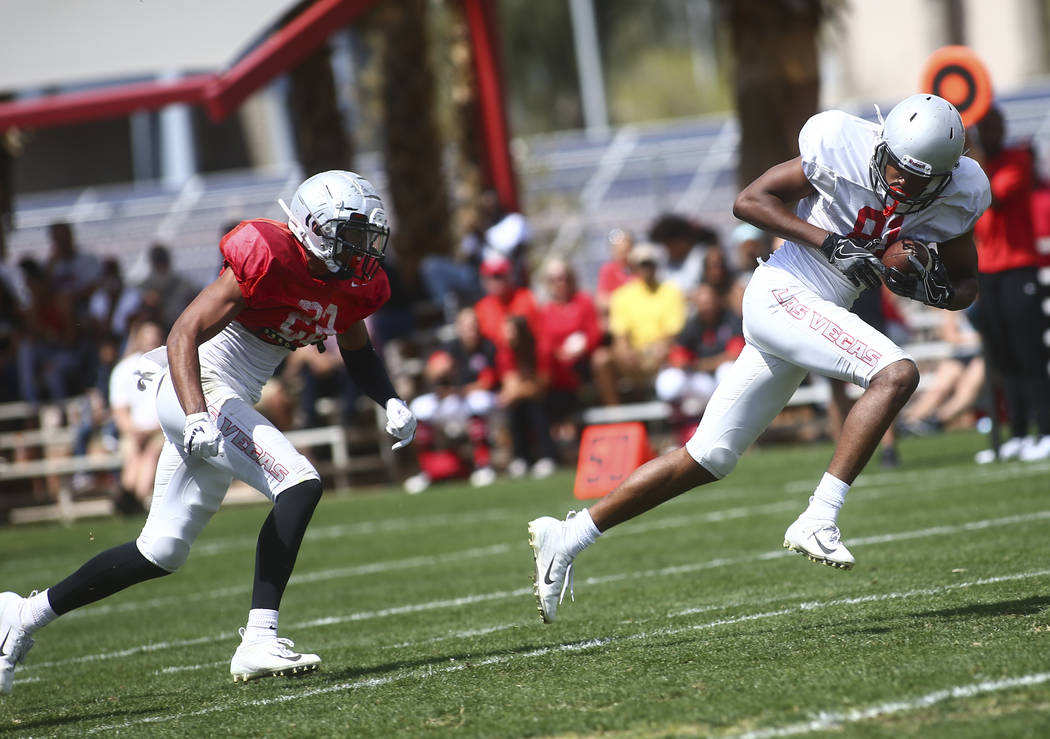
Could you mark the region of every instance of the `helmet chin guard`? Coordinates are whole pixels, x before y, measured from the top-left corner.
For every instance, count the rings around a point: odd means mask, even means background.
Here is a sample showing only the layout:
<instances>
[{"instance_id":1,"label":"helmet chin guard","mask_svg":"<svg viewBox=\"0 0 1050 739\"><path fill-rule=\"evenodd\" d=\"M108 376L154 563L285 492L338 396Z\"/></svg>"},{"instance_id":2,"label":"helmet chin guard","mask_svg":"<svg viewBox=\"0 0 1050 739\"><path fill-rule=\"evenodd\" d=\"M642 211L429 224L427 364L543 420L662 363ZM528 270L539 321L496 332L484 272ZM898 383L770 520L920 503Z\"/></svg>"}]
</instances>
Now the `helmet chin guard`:
<instances>
[{"instance_id":1,"label":"helmet chin guard","mask_svg":"<svg viewBox=\"0 0 1050 739\"><path fill-rule=\"evenodd\" d=\"M900 214L914 213L931 205L949 184L964 149L964 131L960 114L950 102L931 94L917 94L909 97L897 104L884 120L870 163L870 178L873 189L882 200L884 207ZM906 193L890 185L886 178L886 164L892 164L898 171L924 178L927 182L918 193Z\"/></svg>"},{"instance_id":2,"label":"helmet chin guard","mask_svg":"<svg viewBox=\"0 0 1050 739\"><path fill-rule=\"evenodd\" d=\"M363 283L372 279L384 258L389 232L384 206L375 188L366 180L352 171L332 170L311 176L298 187L289 206L282 200L277 201L287 215L289 229L306 250L323 263L331 275L330 279L341 280L351 279Z\"/></svg>"}]
</instances>

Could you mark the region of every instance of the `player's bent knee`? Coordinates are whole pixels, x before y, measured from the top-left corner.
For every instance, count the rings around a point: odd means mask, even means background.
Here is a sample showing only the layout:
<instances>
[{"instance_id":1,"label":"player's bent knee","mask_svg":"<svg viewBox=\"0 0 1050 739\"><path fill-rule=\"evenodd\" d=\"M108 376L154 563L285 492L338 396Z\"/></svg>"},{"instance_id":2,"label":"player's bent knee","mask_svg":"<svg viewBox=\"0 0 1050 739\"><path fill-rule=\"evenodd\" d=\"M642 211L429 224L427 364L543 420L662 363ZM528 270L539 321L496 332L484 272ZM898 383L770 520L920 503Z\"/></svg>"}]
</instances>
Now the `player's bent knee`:
<instances>
[{"instance_id":1,"label":"player's bent knee","mask_svg":"<svg viewBox=\"0 0 1050 739\"><path fill-rule=\"evenodd\" d=\"M187 560L190 550L190 545L182 540L171 537L163 537L149 538L141 536L136 540L136 545L142 555L149 561L169 573L173 573L181 567Z\"/></svg>"},{"instance_id":2,"label":"player's bent knee","mask_svg":"<svg viewBox=\"0 0 1050 739\"><path fill-rule=\"evenodd\" d=\"M872 380L872 385L876 384L890 388L896 395L906 398L910 397L918 387L919 379L919 373L917 367L911 359L901 359L889 365L878 372Z\"/></svg>"},{"instance_id":3,"label":"player's bent knee","mask_svg":"<svg viewBox=\"0 0 1050 739\"><path fill-rule=\"evenodd\" d=\"M721 446L715 446L698 450L687 444L687 450L697 463L712 474L717 479L721 479L729 475L735 467L740 457L739 453L727 447Z\"/></svg>"}]
</instances>

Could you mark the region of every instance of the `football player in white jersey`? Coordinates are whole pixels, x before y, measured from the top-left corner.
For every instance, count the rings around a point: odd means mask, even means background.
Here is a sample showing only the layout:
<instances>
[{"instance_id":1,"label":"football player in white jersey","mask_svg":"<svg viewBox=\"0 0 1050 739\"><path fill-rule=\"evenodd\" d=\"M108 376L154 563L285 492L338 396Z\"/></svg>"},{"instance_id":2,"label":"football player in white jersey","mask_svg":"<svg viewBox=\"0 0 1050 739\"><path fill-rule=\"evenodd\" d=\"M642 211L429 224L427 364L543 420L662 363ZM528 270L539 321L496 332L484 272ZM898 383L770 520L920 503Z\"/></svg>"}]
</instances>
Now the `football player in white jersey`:
<instances>
[{"instance_id":1,"label":"football player in white jersey","mask_svg":"<svg viewBox=\"0 0 1050 739\"><path fill-rule=\"evenodd\" d=\"M866 389L848 414L828 469L815 488L808 507L785 531L783 546L820 563L844 569L852 568L855 559L841 540L836 520L848 489L868 461L883 434L918 385L917 365L896 344L847 309L861 291L884 282L896 293L941 308L957 310L970 306L977 293L977 256L971 229L990 201L988 180L976 162L964 156L964 129L958 110L940 97L920 93L903 100L877 125L837 110L817 114L805 124L799 136L800 156L769 169L740 193L734 205L735 216L785 240L784 245L756 270L742 301L746 347L712 397L697 430L685 446L640 466L619 486L589 508L562 521L544 516L528 524L535 560L535 589L542 620L553 622L576 555L605 531L697 486L719 480L731 472L739 458L781 410L809 371L855 383ZM932 262L914 275L886 269L879 258L886 245L904 237L937 245Z\"/></svg>"},{"instance_id":2,"label":"football player in white jersey","mask_svg":"<svg viewBox=\"0 0 1050 739\"><path fill-rule=\"evenodd\" d=\"M292 651L292 641L277 636L279 606L308 523L323 492L319 476L310 462L254 407L268 378L291 350L335 336L348 372L361 390L387 410L387 431L396 438L395 449L412 442L417 420L398 396L370 340L363 321L390 297L389 282L380 267L389 233L383 202L371 184L355 173L335 170L314 175L298 186L290 208L280 201L288 216L287 223L260 218L242 222L221 239L223 264L219 277L197 296L173 325L166 346L144 356L155 361L140 368L139 390L155 392L159 420L165 435L149 515L138 539L99 553L71 575L26 599L12 592L0 593L0 693L10 692L15 667L34 643L30 635L61 615L143 581L173 573L186 561L192 544L219 507L233 478L247 482L274 504L259 533L251 607L229 670L235 681L310 671L319 667L319 656Z\"/></svg>"}]
</instances>

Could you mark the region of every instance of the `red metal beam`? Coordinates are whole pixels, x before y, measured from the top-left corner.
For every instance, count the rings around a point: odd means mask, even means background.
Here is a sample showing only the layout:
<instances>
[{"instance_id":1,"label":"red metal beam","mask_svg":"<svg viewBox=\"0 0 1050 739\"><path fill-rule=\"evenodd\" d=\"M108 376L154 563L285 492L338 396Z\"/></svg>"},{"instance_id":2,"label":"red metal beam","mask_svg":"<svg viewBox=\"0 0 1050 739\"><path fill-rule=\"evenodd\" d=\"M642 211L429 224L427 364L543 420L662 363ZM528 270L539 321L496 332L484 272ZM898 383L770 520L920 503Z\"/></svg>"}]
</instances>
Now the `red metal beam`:
<instances>
[{"instance_id":1,"label":"red metal beam","mask_svg":"<svg viewBox=\"0 0 1050 739\"><path fill-rule=\"evenodd\" d=\"M508 129L505 116L502 83L497 45L495 10L491 0L464 0L465 12L471 37L475 69L478 85L478 105L484 134L485 154L489 174L504 209L508 211L520 211L517 188L510 151Z\"/></svg>"},{"instance_id":2,"label":"red metal beam","mask_svg":"<svg viewBox=\"0 0 1050 739\"><path fill-rule=\"evenodd\" d=\"M0 103L0 131L15 126L26 128L42 128L126 115L142 110L152 110L176 103L204 103L207 86L215 81L215 75L197 75L167 82L140 83L10 102Z\"/></svg>"},{"instance_id":3,"label":"red metal beam","mask_svg":"<svg viewBox=\"0 0 1050 739\"><path fill-rule=\"evenodd\" d=\"M216 79L206 92L206 104L209 115L213 120L220 120L230 114L252 93L309 55L324 43L332 33L349 24L374 5L377 0L319 0L269 37L231 69Z\"/></svg>"},{"instance_id":4,"label":"red metal beam","mask_svg":"<svg viewBox=\"0 0 1050 739\"><path fill-rule=\"evenodd\" d=\"M277 31L228 71L220 75L197 75L170 82L157 81L108 87L87 91L54 95L40 98L0 103L0 131L12 127L41 128L125 115L142 110L155 110L174 103L204 104L212 120L221 120L235 110L248 96L316 50L331 34L350 23L375 4L378 0L318 0L285 26Z\"/></svg>"}]
</instances>

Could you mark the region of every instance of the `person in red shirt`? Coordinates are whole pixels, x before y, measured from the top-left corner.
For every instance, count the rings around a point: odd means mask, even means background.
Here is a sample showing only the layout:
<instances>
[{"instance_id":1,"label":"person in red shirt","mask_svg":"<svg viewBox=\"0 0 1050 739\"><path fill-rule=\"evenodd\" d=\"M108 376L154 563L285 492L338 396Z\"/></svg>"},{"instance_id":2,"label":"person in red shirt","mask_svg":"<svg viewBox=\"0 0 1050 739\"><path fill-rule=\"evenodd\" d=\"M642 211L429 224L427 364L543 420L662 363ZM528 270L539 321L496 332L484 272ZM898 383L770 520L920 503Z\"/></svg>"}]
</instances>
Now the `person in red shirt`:
<instances>
[{"instance_id":1,"label":"person in red shirt","mask_svg":"<svg viewBox=\"0 0 1050 739\"><path fill-rule=\"evenodd\" d=\"M538 334L540 321L538 305L533 293L527 287L516 287L512 279L513 266L510 260L500 255L483 261L479 270L486 295L474 306L481 334L498 348L506 347L504 324L506 317L515 315L524 317L534 335Z\"/></svg>"},{"instance_id":2,"label":"person in red shirt","mask_svg":"<svg viewBox=\"0 0 1050 739\"><path fill-rule=\"evenodd\" d=\"M221 504L233 478L248 483L274 504L258 535L251 607L229 670L235 681L313 671L321 664L319 655L295 653L290 640L277 637L278 609L309 522L323 491L318 472L279 430L255 409L264 385L289 352L335 334L346 368L361 391L387 409L387 432L396 438L395 450L412 442L417 420L396 393L363 323L388 299L391 290L381 267L389 232L383 202L370 182L349 171L328 171L310 177L297 188L290 207L279 201L289 217L287 223L258 218L240 223L220 241L223 264L220 275L195 298L174 323L165 347L144 354L136 371L139 391L154 393L164 439L149 515L138 538L100 553L62 581L24 598L12 592L0 593L0 693L10 693L14 669L33 645L32 634L59 616L144 581L174 573L185 563L193 543Z\"/></svg>"},{"instance_id":3,"label":"person in red shirt","mask_svg":"<svg viewBox=\"0 0 1050 739\"><path fill-rule=\"evenodd\" d=\"M1040 258L1036 248L1031 205L1035 171L1028 146L1004 146L1005 127L1001 111L994 107L977 124L976 158L982 165L991 183L992 205L978 221L974 229L979 261L979 301L977 305L977 325L983 339L989 374L997 377L1006 403L1010 437L997 449L978 453L977 462L1016 458L1034 460L1050 458L1050 376L1047 369L1047 349L1043 338L1046 322L1042 309L1043 293L1037 275ZM1029 439L1029 424L1035 422L1038 438Z\"/></svg>"},{"instance_id":4,"label":"person in red shirt","mask_svg":"<svg viewBox=\"0 0 1050 739\"><path fill-rule=\"evenodd\" d=\"M617 228L610 231L607 237L610 251L610 259L601 265L599 269L595 294L595 303L604 326L607 321L612 293L618 288L635 277L630 265L628 256L635 242L631 232Z\"/></svg>"},{"instance_id":5,"label":"person in red shirt","mask_svg":"<svg viewBox=\"0 0 1050 739\"><path fill-rule=\"evenodd\" d=\"M562 396L564 400L574 399L582 381L589 376L589 360L601 340L601 329L596 308L589 294L577 287L576 276L569 264L562 259L550 259L545 266L544 275L550 299L540 309L540 332L536 340L551 354L551 392Z\"/></svg>"},{"instance_id":6,"label":"person in red shirt","mask_svg":"<svg viewBox=\"0 0 1050 739\"><path fill-rule=\"evenodd\" d=\"M550 418L547 412L547 397L551 374L551 356L538 344L525 316L508 315L503 322L504 341L495 358L500 381L499 402L506 409L508 425L511 437L513 458L508 467L508 474L513 478L522 478L531 467L532 476L538 479L550 476L556 469L556 451L550 432Z\"/></svg>"},{"instance_id":7,"label":"person in red shirt","mask_svg":"<svg viewBox=\"0 0 1050 739\"><path fill-rule=\"evenodd\" d=\"M580 403L579 392L582 385L592 376L591 363L595 351L601 342L603 333L595 305L588 292L578 289L575 272L565 260L555 258L548 261L543 270L549 299L541 308L540 334L537 338L542 350L551 356L551 372L548 405L558 438L568 440L575 438L577 430L572 418Z\"/></svg>"}]
</instances>

